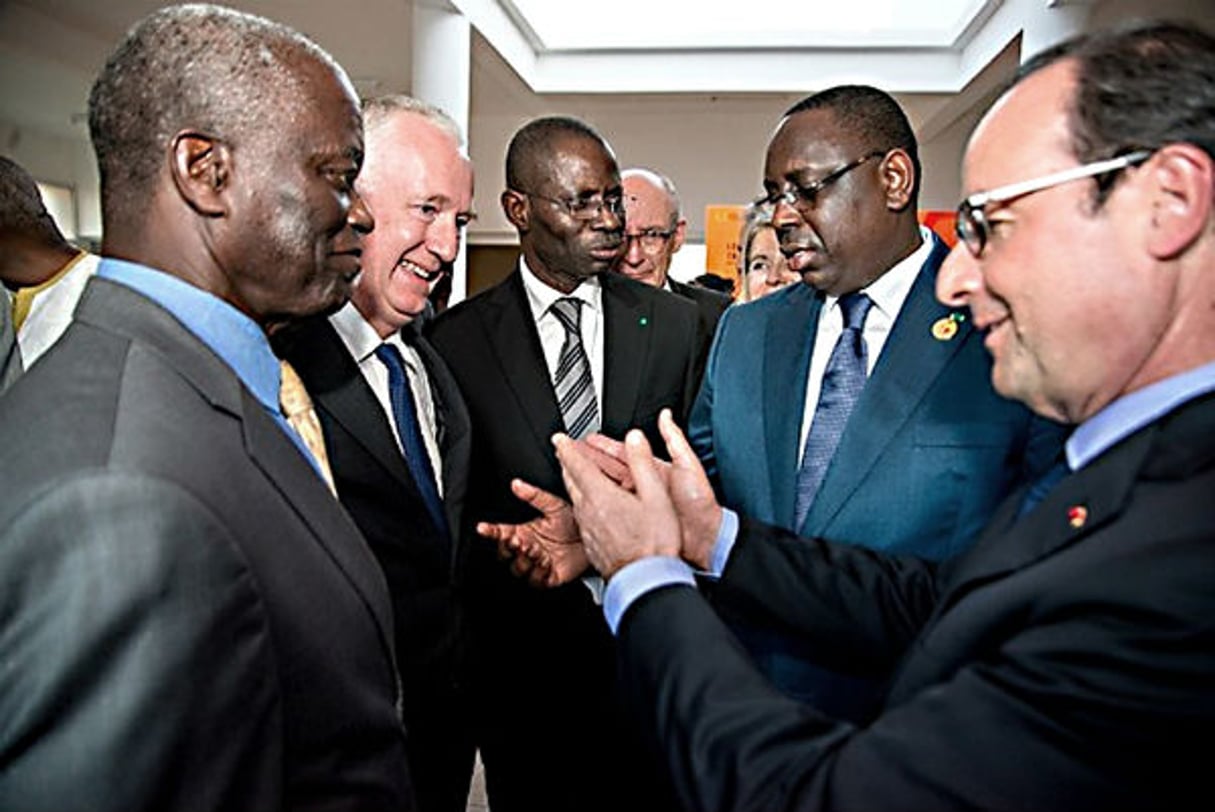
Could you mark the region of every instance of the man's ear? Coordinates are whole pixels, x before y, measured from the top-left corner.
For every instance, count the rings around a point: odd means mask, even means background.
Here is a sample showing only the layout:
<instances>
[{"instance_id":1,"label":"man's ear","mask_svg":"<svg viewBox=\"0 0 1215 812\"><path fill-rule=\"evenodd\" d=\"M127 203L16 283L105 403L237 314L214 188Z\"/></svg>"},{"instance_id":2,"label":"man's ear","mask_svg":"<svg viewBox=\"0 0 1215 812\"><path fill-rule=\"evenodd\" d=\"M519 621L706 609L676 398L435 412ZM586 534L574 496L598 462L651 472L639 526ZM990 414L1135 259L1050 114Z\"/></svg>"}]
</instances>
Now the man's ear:
<instances>
[{"instance_id":1,"label":"man's ear","mask_svg":"<svg viewBox=\"0 0 1215 812\"><path fill-rule=\"evenodd\" d=\"M674 230L671 240L671 253L673 254L679 251L683 245L686 237L686 232L687 222L685 218L680 218Z\"/></svg>"},{"instance_id":2,"label":"man's ear","mask_svg":"<svg viewBox=\"0 0 1215 812\"><path fill-rule=\"evenodd\" d=\"M208 217L222 217L228 213L228 202L225 195L230 181L231 157L227 144L207 134L190 131L184 131L174 136L171 147L171 170L173 179L178 192L196 212Z\"/></svg>"},{"instance_id":3,"label":"man's ear","mask_svg":"<svg viewBox=\"0 0 1215 812\"><path fill-rule=\"evenodd\" d=\"M530 213L528 202L524 195L508 188L500 195L500 200L503 211L508 220L519 232L524 233L528 231L530 227L529 221Z\"/></svg>"},{"instance_id":4,"label":"man's ear","mask_svg":"<svg viewBox=\"0 0 1215 812\"><path fill-rule=\"evenodd\" d=\"M1177 143L1160 148L1143 168L1151 195L1152 207L1147 248L1156 259L1170 259L1184 252L1211 228L1215 182L1215 164L1205 151L1191 144Z\"/></svg>"},{"instance_id":5,"label":"man's ear","mask_svg":"<svg viewBox=\"0 0 1215 812\"><path fill-rule=\"evenodd\" d=\"M915 169L913 161L906 151L900 148L895 148L886 154L879 168L880 177L885 189L887 208L893 211L902 211L909 205L915 183Z\"/></svg>"}]
</instances>

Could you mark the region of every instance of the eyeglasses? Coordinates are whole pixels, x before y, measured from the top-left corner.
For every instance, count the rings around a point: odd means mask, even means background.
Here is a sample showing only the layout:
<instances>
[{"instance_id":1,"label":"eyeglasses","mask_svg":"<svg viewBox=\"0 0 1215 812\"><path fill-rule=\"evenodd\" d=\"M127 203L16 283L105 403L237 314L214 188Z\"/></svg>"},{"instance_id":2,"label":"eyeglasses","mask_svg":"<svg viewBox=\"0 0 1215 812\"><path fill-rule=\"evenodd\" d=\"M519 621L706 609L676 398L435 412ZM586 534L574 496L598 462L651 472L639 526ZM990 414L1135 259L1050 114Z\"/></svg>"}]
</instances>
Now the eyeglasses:
<instances>
[{"instance_id":1,"label":"eyeglasses","mask_svg":"<svg viewBox=\"0 0 1215 812\"><path fill-rule=\"evenodd\" d=\"M563 206L573 219L584 222L594 221L606 210L618 219L624 217L624 207L623 196L617 195L599 197L567 199L550 197L522 190L515 190L523 195Z\"/></svg>"},{"instance_id":2,"label":"eyeglasses","mask_svg":"<svg viewBox=\"0 0 1215 812\"><path fill-rule=\"evenodd\" d=\"M624 234L625 246L627 252L629 241L636 240L644 251L651 253L659 251L673 235L673 230L665 231L658 229L647 229L640 232Z\"/></svg>"},{"instance_id":3,"label":"eyeglasses","mask_svg":"<svg viewBox=\"0 0 1215 812\"><path fill-rule=\"evenodd\" d=\"M817 180L806 184L792 183L789 188L778 191L773 189L755 201L754 205L775 209L782 201L795 208L802 210L813 208L820 193L848 173L874 158L884 156L886 152L876 151L867 154L834 170Z\"/></svg>"},{"instance_id":4,"label":"eyeglasses","mask_svg":"<svg viewBox=\"0 0 1215 812\"><path fill-rule=\"evenodd\" d=\"M1119 157L1093 162L1036 178L1003 186L989 191L976 193L966 198L958 207L955 228L957 236L975 258L980 257L988 240L989 225L984 208L990 205L1003 203L1072 181L1122 170L1143 162L1154 153L1150 150L1140 150Z\"/></svg>"}]
</instances>

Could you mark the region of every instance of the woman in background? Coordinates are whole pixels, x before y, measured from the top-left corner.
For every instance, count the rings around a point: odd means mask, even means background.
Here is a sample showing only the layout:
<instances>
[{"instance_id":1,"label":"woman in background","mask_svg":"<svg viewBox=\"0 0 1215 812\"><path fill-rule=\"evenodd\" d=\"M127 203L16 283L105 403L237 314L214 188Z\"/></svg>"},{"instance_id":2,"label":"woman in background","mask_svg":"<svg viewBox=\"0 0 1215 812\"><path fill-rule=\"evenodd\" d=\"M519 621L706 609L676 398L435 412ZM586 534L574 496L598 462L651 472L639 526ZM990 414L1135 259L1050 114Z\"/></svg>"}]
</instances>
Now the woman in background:
<instances>
[{"instance_id":1,"label":"woman in background","mask_svg":"<svg viewBox=\"0 0 1215 812\"><path fill-rule=\"evenodd\" d=\"M779 249L779 244L770 209L762 206L751 205L745 214L739 242L742 263L740 276L743 282L739 301L751 301L762 297L789 284L800 281L800 276L788 268L785 258Z\"/></svg>"}]
</instances>

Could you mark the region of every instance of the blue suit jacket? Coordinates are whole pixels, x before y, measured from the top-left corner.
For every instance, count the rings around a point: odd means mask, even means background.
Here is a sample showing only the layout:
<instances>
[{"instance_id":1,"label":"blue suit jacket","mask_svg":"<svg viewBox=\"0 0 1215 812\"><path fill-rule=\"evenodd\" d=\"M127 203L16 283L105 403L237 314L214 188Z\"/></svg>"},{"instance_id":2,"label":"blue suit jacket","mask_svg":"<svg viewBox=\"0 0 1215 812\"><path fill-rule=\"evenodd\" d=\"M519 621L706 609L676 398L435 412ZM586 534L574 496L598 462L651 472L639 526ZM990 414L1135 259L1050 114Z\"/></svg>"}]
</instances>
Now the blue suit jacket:
<instances>
[{"instance_id":1,"label":"blue suit jacket","mask_svg":"<svg viewBox=\"0 0 1215 812\"><path fill-rule=\"evenodd\" d=\"M971 545L1004 495L1049 467L1058 455L1064 435L1062 428L1033 416L1024 406L996 395L990 383L991 361L966 311L947 308L935 300L935 278L948 249L934 237L934 249L915 280L851 416L803 526L794 529L795 493L806 382L823 296L807 285L797 284L750 304L730 308L721 319L700 391L689 420L689 438L711 477L721 503L749 517L814 537L934 560L949 558ZM876 708L885 676L860 663L825 663L777 624L758 625L720 608L767 677L786 692L836 716L863 720ZM937 339L932 328L939 320L954 317L958 330L949 339Z\"/></svg>"},{"instance_id":2,"label":"blue suit jacket","mask_svg":"<svg viewBox=\"0 0 1215 812\"><path fill-rule=\"evenodd\" d=\"M851 417L812 507L801 528L793 528L795 492L806 381L823 297L806 284L794 285L755 302L729 309L721 320L701 389L689 420L689 437L725 505L753 518L810 536L940 560L960 552L972 542L1002 497L1022 481L1051 466L1063 439L1061 428L1034 417L1024 406L996 395L990 383L991 361L966 311L944 307L934 297L936 273L949 249L934 237L934 249L914 283ZM953 314L960 320L956 334L946 341L933 337L932 325Z\"/></svg>"}]
</instances>

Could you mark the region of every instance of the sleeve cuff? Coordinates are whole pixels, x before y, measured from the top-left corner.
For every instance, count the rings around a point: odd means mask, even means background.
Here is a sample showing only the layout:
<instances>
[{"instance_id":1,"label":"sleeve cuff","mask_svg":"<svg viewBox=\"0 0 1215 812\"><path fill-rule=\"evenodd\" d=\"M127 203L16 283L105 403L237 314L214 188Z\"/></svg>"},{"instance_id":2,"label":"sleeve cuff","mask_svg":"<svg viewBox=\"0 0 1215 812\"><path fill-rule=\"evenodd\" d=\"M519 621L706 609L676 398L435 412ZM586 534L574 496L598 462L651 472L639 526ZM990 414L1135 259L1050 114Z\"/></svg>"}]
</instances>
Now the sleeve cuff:
<instances>
[{"instance_id":1,"label":"sleeve cuff","mask_svg":"<svg viewBox=\"0 0 1215 812\"><path fill-rule=\"evenodd\" d=\"M680 559L667 556L650 556L633 562L620 569L609 581L604 596L603 611L613 635L617 634L621 619L634 602L645 594L656 589L677 584L686 584L695 588L696 584L691 567Z\"/></svg>"}]
</instances>

